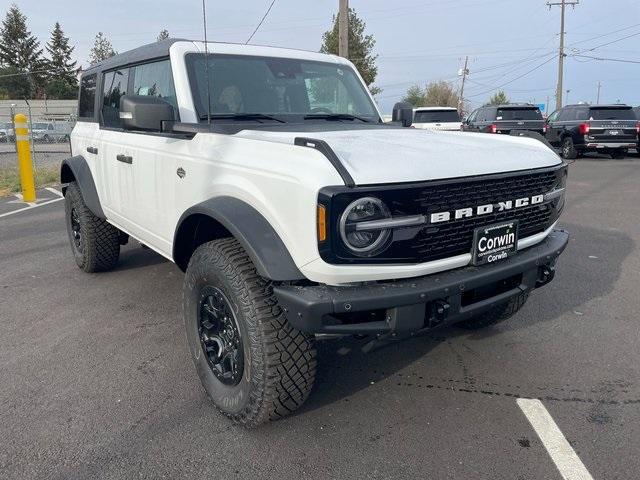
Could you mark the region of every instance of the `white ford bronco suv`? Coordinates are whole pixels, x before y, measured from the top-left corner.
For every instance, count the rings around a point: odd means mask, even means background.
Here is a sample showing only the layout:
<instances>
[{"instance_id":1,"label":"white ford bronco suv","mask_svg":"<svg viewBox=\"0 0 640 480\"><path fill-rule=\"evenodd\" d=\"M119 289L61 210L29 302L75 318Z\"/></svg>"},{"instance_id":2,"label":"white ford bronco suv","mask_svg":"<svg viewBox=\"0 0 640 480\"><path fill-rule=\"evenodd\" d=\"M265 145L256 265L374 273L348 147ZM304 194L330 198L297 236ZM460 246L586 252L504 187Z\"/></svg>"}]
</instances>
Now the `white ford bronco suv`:
<instances>
[{"instance_id":1,"label":"white ford bronco suv","mask_svg":"<svg viewBox=\"0 0 640 480\"><path fill-rule=\"evenodd\" d=\"M569 234L555 227L564 205L567 166L555 153L535 139L410 129L413 110L405 104L396 105L393 124L382 124L380 112L354 66L344 58L305 51L242 45L165 40L118 55L83 72L79 97L79 119L71 134L72 156L61 164L67 227L74 260L86 273L107 270L117 264L120 248L131 237L172 261L184 271L183 312L187 340L201 383L219 410L238 423L251 427L286 415L303 404L314 384L316 362L315 339L324 335L369 335L369 348L455 322L474 329L511 317L525 302L530 292L552 280L556 260L567 244Z\"/></svg>"}]
</instances>

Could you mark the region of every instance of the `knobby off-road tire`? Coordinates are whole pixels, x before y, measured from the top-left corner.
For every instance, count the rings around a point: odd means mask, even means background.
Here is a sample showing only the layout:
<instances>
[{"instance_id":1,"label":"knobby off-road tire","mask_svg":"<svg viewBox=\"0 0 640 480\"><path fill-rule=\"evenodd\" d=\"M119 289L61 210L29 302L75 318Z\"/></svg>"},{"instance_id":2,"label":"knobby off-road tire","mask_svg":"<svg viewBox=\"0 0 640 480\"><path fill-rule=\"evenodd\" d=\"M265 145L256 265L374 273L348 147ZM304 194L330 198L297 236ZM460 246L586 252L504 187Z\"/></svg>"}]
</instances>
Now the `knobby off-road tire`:
<instances>
[{"instance_id":1,"label":"knobby off-road tire","mask_svg":"<svg viewBox=\"0 0 640 480\"><path fill-rule=\"evenodd\" d=\"M519 311L521 307L525 304L528 298L528 291L512 298L508 302L494 307L490 310L484 313L465 321L458 323L457 326L469 330L473 330L485 328L503 321L509 318Z\"/></svg>"},{"instance_id":2,"label":"knobby off-road tire","mask_svg":"<svg viewBox=\"0 0 640 480\"><path fill-rule=\"evenodd\" d=\"M94 215L85 204L80 190L76 182L72 182L68 186L65 193L65 211L67 230L72 252L79 268L89 273L108 270L114 267L118 261L120 249L120 231L106 221Z\"/></svg>"},{"instance_id":3,"label":"knobby off-road tire","mask_svg":"<svg viewBox=\"0 0 640 480\"><path fill-rule=\"evenodd\" d=\"M247 254L235 239L226 238L202 244L194 253L189 262L183 285L183 311L187 340L197 372L206 391L218 409L236 423L248 427L254 427L264 422L281 418L293 412L305 402L314 383L316 367L316 354L313 337L294 329L287 321L273 294L271 282L259 275ZM242 363L241 373L232 368L227 369L236 372L234 380L221 378L219 369L214 372L218 355L210 353L212 348L208 342L212 338L226 338L224 332L238 332L240 337L234 348L232 343L224 344L237 353L235 365ZM213 296L218 305L226 304L228 314L211 317L208 303ZM229 326L219 336L209 336L212 329L202 326L210 318L209 326L216 323ZM222 307L216 307L216 312L223 311Z\"/></svg>"},{"instance_id":4,"label":"knobby off-road tire","mask_svg":"<svg viewBox=\"0 0 640 480\"><path fill-rule=\"evenodd\" d=\"M575 147L574 143L571 137L565 137L562 142L562 157L565 159L576 159L578 156L578 152Z\"/></svg>"}]
</instances>

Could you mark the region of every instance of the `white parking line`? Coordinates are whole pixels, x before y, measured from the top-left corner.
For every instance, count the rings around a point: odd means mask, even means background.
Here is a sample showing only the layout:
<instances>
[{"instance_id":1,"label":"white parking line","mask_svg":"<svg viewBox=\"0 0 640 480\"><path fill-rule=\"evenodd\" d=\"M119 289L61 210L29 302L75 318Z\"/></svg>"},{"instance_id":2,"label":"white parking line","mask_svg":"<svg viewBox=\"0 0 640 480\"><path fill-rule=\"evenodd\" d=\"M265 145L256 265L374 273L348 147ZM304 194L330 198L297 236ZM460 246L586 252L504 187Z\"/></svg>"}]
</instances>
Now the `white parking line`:
<instances>
[{"instance_id":1,"label":"white parking line","mask_svg":"<svg viewBox=\"0 0 640 480\"><path fill-rule=\"evenodd\" d=\"M60 197L62 197L64 196L61 191L55 188L51 187L45 187L45 189L54 194Z\"/></svg>"},{"instance_id":2,"label":"white parking line","mask_svg":"<svg viewBox=\"0 0 640 480\"><path fill-rule=\"evenodd\" d=\"M37 204L34 202L24 202L23 195L19 193L16 193L13 195L21 201L28 204L30 206L34 206Z\"/></svg>"},{"instance_id":3,"label":"white parking line","mask_svg":"<svg viewBox=\"0 0 640 480\"><path fill-rule=\"evenodd\" d=\"M564 436L553 419L540 400L519 398L516 402L536 432L543 444L558 469L564 480L593 480L593 478Z\"/></svg>"},{"instance_id":4,"label":"white parking line","mask_svg":"<svg viewBox=\"0 0 640 480\"><path fill-rule=\"evenodd\" d=\"M11 211L6 213L0 214L0 218L4 217L29 210L36 208L56 202L60 201L64 199L64 197L59 197L54 199L46 201L41 203Z\"/></svg>"}]
</instances>

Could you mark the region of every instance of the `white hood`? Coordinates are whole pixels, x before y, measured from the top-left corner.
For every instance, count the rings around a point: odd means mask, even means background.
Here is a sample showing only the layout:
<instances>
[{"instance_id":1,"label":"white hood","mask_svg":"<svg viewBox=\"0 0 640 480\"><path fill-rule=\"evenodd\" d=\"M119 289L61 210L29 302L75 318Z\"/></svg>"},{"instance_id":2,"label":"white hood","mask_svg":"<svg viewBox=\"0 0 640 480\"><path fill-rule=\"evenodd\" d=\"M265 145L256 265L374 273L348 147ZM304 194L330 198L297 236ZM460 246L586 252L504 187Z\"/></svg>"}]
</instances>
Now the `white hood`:
<instances>
[{"instance_id":1,"label":"white hood","mask_svg":"<svg viewBox=\"0 0 640 480\"><path fill-rule=\"evenodd\" d=\"M439 132L407 128L381 128L377 129L359 129L321 132L291 132L248 130L240 131L234 136L274 142L293 144L296 137L303 137L324 140L330 145L358 185L407 182L451 178L523 170L552 166L561 163L560 158L540 141L534 139L493 134L480 134L461 132Z\"/></svg>"}]
</instances>

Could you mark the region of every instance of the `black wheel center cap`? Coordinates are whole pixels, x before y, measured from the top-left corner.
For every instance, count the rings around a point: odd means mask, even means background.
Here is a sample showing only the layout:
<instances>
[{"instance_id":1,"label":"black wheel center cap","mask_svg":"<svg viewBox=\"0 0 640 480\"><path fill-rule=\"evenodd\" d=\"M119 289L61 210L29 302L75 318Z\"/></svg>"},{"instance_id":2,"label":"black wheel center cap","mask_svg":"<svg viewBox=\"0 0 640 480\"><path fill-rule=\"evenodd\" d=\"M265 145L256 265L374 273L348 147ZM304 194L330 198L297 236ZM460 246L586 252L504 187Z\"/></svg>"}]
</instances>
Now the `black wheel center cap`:
<instances>
[{"instance_id":1,"label":"black wheel center cap","mask_svg":"<svg viewBox=\"0 0 640 480\"><path fill-rule=\"evenodd\" d=\"M241 380L244 369L244 358L242 340L235 316L230 303L222 291L215 287L207 286L201 291L198 324L198 332L202 349L215 376L223 383L229 385L237 385Z\"/></svg>"},{"instance_id":2,"label":"black wheel center cap","mask_svg":"<svg viewBox=\"0 0 640 480\"><path fill-rule=\"evenodd\" d=\"M75 208L72 208L71 213L71 223L73 239L75 245L78 250L81 250L82 242L82 238L79 217Z\"/></svg>"}]
</instances>

